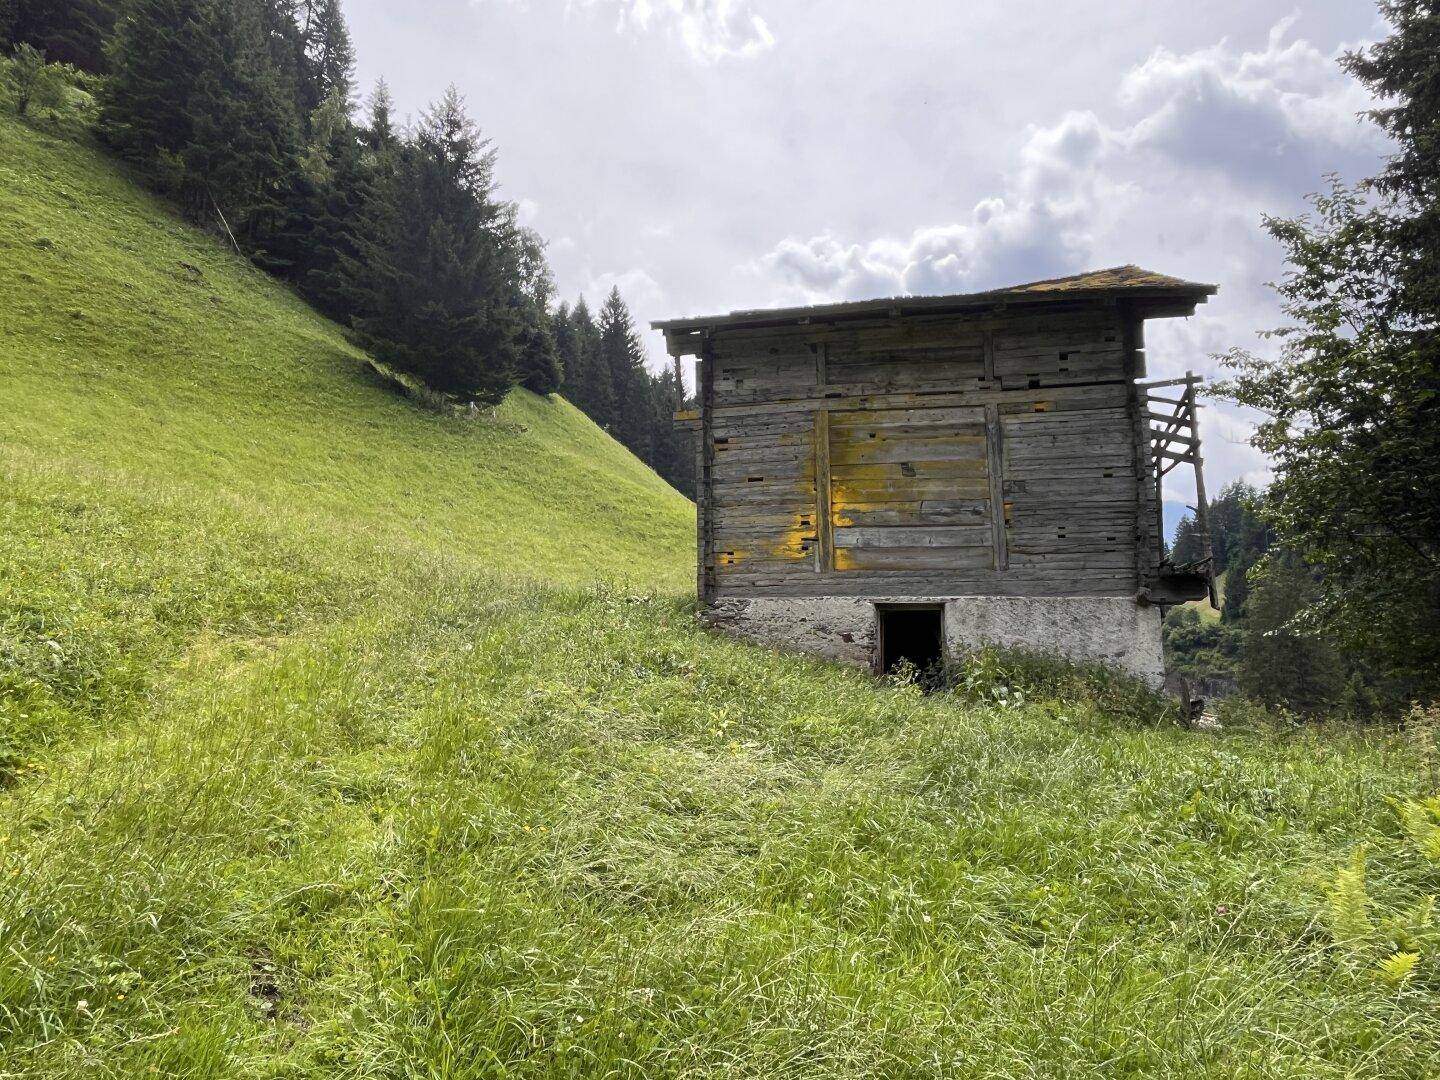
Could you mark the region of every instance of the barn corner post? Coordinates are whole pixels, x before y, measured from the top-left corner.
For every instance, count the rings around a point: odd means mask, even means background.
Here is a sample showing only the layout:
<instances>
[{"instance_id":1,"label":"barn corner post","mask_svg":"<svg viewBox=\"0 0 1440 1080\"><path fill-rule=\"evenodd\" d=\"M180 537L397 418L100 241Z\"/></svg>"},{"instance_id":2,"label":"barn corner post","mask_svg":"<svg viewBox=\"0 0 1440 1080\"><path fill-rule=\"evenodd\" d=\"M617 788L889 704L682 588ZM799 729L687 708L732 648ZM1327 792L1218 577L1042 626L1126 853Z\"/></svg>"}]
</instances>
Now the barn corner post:
<instances>
[{"instance_id":1,"label":"barn corner post","mask_svg":"<svg viewBox=\"0 0 1440 1080\"><path fill-rule=\"evenodd\" d=\"M714 599L713 497L713 379L707 359L710 349L710 335L706 331L684 333L653 324L664 331L667 350L673 358L677 398L674 422L676 427L695 436L694 456L696 503L697 596L703 607L708 607ZM686 355L695 356L695 390L697 407L694 411L684 410L684 390L681 360Z\"/></svg>"},{"instance_id":2,"label":"barn corner post","mask_svg":"<svg viewBox=\"0 0 1440 1080\"><path fill-rule=\"evenodd\" d=\"M716 554L714 527L714 440L713 431L714 409L714 351L711 336L704 332L696 357L697 395L700 404L699 461L700 470L697 480L697 527L699 534L697 557L697 593L702 607L708 610L713 605L716 589Z\"/></svg>"},{"instance_id":3,"label":"barn corner post","mask_svg":"<svg viewBox=\"0 0 1440 1080\"><path fill-rule=\"evenodd\" d=\"M1131 443L1136 478L1135 501L1135 596L1138 603L1150 603L1159 569L1163 531L1158 515L1162 512L1159 497L1159 471L1150 451L1149 427L1146 417L1146 394L1139 381L1146 375L1143 316L1127 304L1121 308L1126 379L1128 384L1128 403L1131 419Z\"/></svg>"}]
</instances>

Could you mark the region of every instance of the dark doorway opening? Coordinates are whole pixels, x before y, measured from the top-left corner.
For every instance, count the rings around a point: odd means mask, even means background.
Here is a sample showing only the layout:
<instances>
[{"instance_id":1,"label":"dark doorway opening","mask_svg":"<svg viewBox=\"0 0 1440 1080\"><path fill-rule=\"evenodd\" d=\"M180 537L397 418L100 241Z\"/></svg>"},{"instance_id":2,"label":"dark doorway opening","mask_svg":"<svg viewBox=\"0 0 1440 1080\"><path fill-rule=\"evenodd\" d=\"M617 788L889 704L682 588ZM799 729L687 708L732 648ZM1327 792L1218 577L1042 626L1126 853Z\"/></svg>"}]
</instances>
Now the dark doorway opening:
<instances>
[{"instance_id":1,"label":"dark doorway opening","mask_svg":"<svg viewBox=\"0 0 1440 1080\"><path fill-rule=\"evenodd\" d=\"M938 667L943 655L943 610L940 605L920 606L881 607L876 610L879 623L879 668L882 673L891 674L903 661L909 661L922 673Z\"/></svg>"}]
</instances>

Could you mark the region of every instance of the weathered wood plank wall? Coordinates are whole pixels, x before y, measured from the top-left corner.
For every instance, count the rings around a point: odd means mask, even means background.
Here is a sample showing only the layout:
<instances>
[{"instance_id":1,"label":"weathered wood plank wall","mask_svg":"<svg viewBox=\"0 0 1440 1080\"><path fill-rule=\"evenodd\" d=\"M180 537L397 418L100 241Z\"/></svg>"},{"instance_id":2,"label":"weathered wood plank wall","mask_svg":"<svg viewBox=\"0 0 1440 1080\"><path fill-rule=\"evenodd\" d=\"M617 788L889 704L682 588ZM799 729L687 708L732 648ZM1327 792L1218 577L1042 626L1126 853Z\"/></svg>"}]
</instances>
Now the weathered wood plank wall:
<instances>
[{"instance_id":1,"label":"weathered wood plank wall","mask_svg":"<svg viewBox=\"0 0 1440 1080\"><path fill-rule=\"evenodd\" d=\"M1133 594L1152 562L1140 549L1149 511L1132 381L1143 368L1135 324L1119 305L1099 305L1026 314L877 320L836 329L822 325L717 331L707 343L702 366L701 580L703 596L983 594L1052 596Z\"/></svg>"}]
</instances>

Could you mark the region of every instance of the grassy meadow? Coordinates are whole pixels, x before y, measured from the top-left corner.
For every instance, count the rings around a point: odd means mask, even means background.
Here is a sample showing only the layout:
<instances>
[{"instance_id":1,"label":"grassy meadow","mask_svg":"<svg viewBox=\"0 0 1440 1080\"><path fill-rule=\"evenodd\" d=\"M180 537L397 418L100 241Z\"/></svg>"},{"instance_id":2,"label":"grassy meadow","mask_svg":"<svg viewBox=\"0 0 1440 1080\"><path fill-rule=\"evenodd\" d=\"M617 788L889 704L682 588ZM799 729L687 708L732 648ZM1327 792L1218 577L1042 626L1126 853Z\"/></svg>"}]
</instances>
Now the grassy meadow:
<instances>
[{"instance_id":1,"label":"grassy meadow","mask_svg":"<svg viewBox=\"0 0 1440 1080\"><path fill-rule=\"evenodd\" d=\"M1440 943L1425 895L1440 890L1433 812L1415 803L1434 784L1412 739L1394 731L1284 728L1239 716L1218 736L1119 715L1087 696L990 689L933 694L711 636L692 619L693 508L565 402L516 393L494 416L439 416L394 393L332 324L145 195L95 150L0 119L0 1077L1067 1077L1440 1077Z\"/></svg>"}]
</instances>

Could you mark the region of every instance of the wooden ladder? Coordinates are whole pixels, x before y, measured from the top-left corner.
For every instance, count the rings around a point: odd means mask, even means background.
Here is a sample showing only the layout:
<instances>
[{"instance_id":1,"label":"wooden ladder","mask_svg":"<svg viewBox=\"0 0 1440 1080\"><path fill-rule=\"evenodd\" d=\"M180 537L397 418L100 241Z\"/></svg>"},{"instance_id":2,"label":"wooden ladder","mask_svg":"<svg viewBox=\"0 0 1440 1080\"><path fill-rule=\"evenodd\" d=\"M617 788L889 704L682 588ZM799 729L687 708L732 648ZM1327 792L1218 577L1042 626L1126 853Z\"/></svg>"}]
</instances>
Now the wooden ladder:
<instances>
[{"instance_id":1,"label":"wooden ladder","mask_svg":"<svg viewBox=\"0 0 1440 1080\"><path fill-rule=\"evenodd\" d=\"M1214 564L1198 424L1197 388L1203 383L1203 378L1187 371L1183 378L1138 384L1144 395L1144 416L1149 434L1154 476L1158 535L1163 546L1164 529L1162 488L1164 476L1180 465L1189 463L1194 469L1197 505L1192 507L1201 536L1202 560L1210 603L1218 610L1219 605L1214 572ZM1160 395L1154 391L1183 386L1178 397Z\"/></svg>"}]
</instances>

